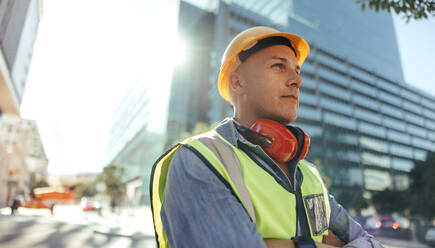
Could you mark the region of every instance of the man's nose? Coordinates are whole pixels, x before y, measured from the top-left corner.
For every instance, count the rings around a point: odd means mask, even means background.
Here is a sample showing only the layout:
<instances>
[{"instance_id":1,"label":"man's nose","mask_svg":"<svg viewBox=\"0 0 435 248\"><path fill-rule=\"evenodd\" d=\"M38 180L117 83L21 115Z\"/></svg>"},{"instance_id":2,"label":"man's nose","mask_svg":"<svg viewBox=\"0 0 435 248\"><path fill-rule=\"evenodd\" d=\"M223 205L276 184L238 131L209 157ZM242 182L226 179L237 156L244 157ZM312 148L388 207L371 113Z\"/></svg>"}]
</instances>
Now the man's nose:
<instances>
[{"instance_id":1,"label":"man's nose","mask_svg":"<svg viewBox=\"0 0 435 248\"><path fill-rule=\"evenodd\" d=\"M295 87L299 89L301 86L302 82L302 78L298 75L296 73L292 75L291 75L287 81L287 86L290 87Z\"/></svg>"}]
</instances>

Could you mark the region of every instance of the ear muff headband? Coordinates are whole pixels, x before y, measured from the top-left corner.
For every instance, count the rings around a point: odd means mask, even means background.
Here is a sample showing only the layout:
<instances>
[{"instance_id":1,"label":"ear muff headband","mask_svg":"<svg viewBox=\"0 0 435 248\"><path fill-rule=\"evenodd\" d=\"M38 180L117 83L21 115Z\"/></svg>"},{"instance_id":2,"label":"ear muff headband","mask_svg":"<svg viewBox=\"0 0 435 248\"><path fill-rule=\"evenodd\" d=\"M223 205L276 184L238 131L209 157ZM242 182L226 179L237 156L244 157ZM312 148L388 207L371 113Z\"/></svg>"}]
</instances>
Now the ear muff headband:
<instances>
[{"instance_id":1,"label":"ear muff headband","mask_svg":"<svg viewBox=\"0 0 435 248\"><path fill-rule=\"evenodd\" d=\"M302 152L303 148L305 144L305 135L303 131L300 128L293 126L290 125L286 127L295 135L298 146L297 147L297 151L295 155L292 159L292 161L295 157L297 161L301 159L299 158Z\"/></svg>"}]
</instances>

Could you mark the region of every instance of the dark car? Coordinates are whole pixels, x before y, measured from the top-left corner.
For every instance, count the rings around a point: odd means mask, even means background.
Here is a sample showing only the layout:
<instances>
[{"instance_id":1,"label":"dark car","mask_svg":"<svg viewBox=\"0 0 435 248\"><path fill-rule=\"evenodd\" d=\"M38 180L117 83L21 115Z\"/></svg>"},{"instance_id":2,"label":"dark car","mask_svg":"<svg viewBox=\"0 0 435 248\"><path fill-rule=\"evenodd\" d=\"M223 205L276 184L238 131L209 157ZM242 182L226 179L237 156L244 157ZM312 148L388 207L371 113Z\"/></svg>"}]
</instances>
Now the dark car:
<instances>
[{"instance_id":1,"label":"dark car","mask_svg":"<svg viewBox=\"0 0 435 248\"><path fill-rule=\"evenodd\" d=\"M424 239L427 244L433 247L435 247L435 226L431 227L426 231Z\"/></svg>"}]
</instances>

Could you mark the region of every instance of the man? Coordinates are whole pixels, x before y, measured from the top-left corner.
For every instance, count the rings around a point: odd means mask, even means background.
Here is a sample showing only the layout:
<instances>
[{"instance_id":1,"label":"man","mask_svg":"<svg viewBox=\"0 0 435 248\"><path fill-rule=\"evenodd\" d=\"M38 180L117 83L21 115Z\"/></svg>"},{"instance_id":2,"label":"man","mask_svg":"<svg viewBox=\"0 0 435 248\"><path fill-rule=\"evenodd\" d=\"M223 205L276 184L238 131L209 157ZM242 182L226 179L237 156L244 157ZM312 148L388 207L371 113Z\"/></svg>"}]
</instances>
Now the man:
<instances>
[{"instance_id":1,"label":"man","mask_svg":"<svg viewBox=\"0 0 435 248\"><path fill-rule=\"evenodd\" d=\"M343 247L383 247L370 235L366 233L328 193L317 170L304 159L309 147L309 139L302 129L287 124L296 120L299 101L299 92L302 82L300 75L301 67L309 52L309 46L301 37L266 27L255 27L238 34L228 46L224 54L218 80L218 88L221 96L234 106L234 117L223 120L214 130L187 140L171 149L160 158L153 167L150 189L157 244L161 247Z\"/></svg>"}]
</instances>

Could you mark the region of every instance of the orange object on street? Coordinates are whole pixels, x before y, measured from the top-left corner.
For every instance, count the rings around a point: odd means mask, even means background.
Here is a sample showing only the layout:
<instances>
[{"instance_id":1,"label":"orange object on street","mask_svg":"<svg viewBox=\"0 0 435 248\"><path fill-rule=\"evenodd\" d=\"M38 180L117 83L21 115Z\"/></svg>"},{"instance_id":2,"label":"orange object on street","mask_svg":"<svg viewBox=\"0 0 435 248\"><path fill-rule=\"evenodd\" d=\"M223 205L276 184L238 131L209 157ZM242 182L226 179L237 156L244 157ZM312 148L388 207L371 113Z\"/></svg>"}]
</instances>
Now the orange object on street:
<instances>
[{"instance_id":1,"label":"orange object on street","mask_svg":"<svg viewBox=\"0 0 435 248\"><path fill-rule=\"evenodd\" d=\"M34 195L31 200L25 203L23 207L32 208L46 208L50 209L56 204L63 203L67 203L73 201L75 195L73 190L66 189L57 187L58 188L50 187L45 187L41 188L34 188Z\"/></svg>"}]
</instances>

